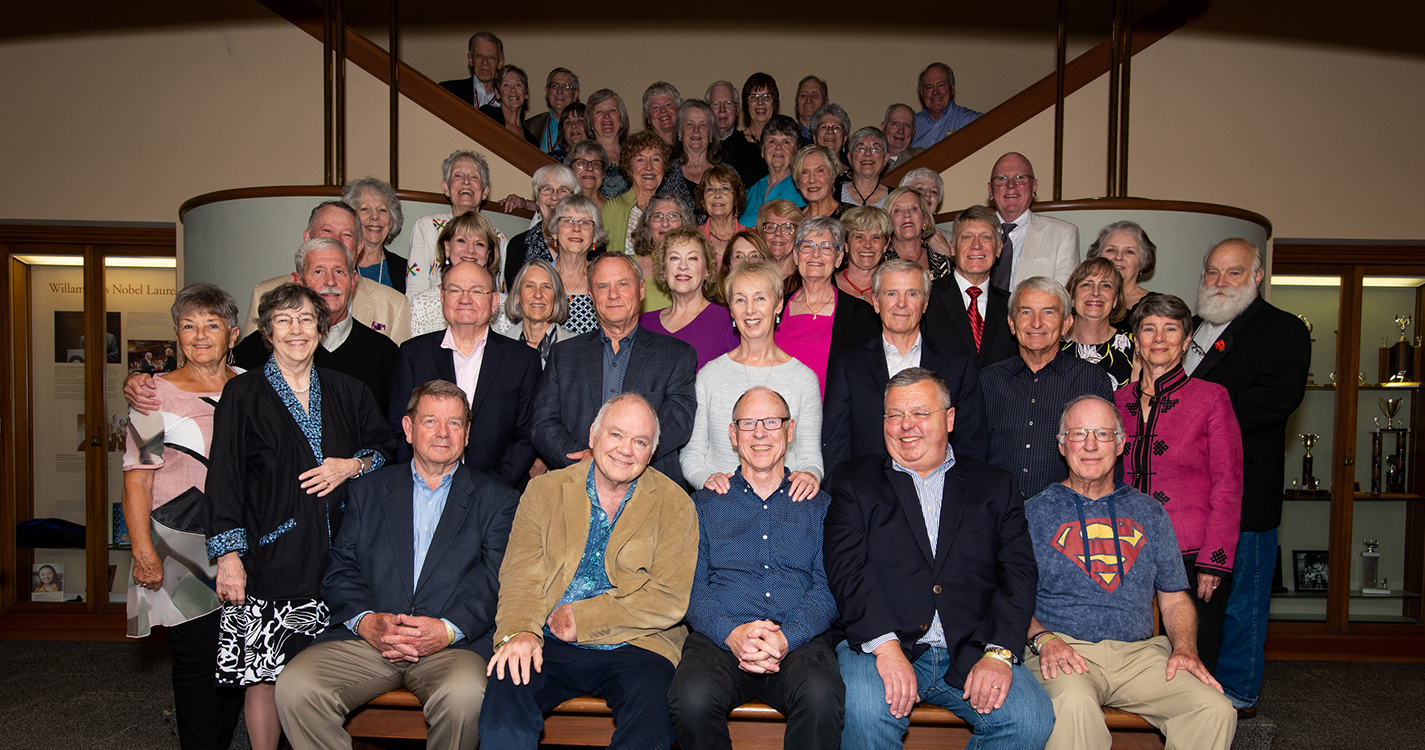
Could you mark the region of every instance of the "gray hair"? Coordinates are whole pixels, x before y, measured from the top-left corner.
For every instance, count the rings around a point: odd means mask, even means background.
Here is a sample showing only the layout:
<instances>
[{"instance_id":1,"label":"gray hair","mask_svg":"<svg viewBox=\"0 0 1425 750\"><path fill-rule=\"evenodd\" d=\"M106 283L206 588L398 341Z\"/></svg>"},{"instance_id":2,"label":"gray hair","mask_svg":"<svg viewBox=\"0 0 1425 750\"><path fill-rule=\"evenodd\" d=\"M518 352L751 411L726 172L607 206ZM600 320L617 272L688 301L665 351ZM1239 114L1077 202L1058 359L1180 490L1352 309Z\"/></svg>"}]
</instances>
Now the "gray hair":
<instances>
[{"instance_id":1,"label":"gray hair","mask_svg":"<svg viewBox=\"0 0 1425 750\"><path fill-rule=\"evenodd\" d=\"M263 294L259 301L258 312L258 329L268 350L272 350L273 318L278 311L301 310L304 303L312 304L317 321L318 339L325 337L330 327L330 313L323 298L317 293L303 286L290 282L286 282Z\"/></svg>"},{"instance_id":2,"label":"gray hair","mask_svg":"<svg viewBox=\"0 0 1425 750\"><path fill-rule=\"evenodd\" d=\"M649 201L636 224L632 238L635 254L639 256L651 256L655 249L650 218L656 204L671 203L676 206L682 222L679 226L697 228L698 224L692 211L675 193L665 191L655 194Z\"/></svg>"},{"instance_id":3,"label":"gray hair","mask_svg":"<svg viewBox=\"0 0 1425 750\"><path fill-rule=\"evenodd\" d=\"M640 404L646 408L653 418L654 426L653 443L651 451L656 453L661 436L661 427L657 413L646 399L637 393L625 392L616 395L604 402L597 414L592 424L592 432L596 434L601 432L602 423L606 415L613 407L626 401L630 401Z\"/></svg>"},{"instance_id":4,"label":"gray hair","mask_svg":"<svg viewBox=\"0 0 1425 750\"><path fill-rule=\"evenodd\" d=\"M1190 339L1193 332L1193 314L1185 302L1179 297L1168 294L1156 294L1145 296L1135 308L1130 318L1130 330L1136 338L1141 324L1149 315L1176 321L1182 327L1184 337Z\"/></svg>"},{"instance_id":5,"label":"gray hair","mask_svg":"<svg viewBox=\"0 0 1425 750\"><path fill-rule=\"evenodd\" d=\"M926 179L932 180L936 184L942 201L943 201L945 192L943 177L937 172L929 168L921 167L909 171L902 179L899 185L901 187L911 187L917 180ZM927 207L932 215L939 210L940 206Z\"/></svg>"},{"instance_id":6,"label":"gray hair","mask_svg":"<svg viewBox=\"0 0 1425 750\"><path fill-rule=\"evenodd\" d=\"M214 284L202 282L196 282L187 285L178 292L171 308L171 314L176 330L180 317L199 314L211 314L225 320L229 329L239 326L237 304L230 294Z\"/></svg>"},{"instance_id":7,"label":"gray hair","mask_svg":"<svg viewBox=\"0 0 1425 750\"><path fill-rule=\"evenodd\" d=\"M642 96L642 104L645 127L649 127L649 111L648 107L650 99L654 96L670 96L674 101L675 107L680 107L682 103L682 98L675 86L665 81L658 81L647 87Z\"/></svg>"},{"instance_id":8,"label":"gray hair","mask_svg":"<svg viewBox=\"0 0 1425 750\"><path fill-rule=\"evenodd\" d=\"M580 190L578 179L572 169L562 164L555 163L553 164L546 164L536 169L532 176L532 187L536 196L543 185L547 181L570 190L572 194L577 194Z\"/></svg>"},{"instance_id":9,"label":"gray hair","mask_svg":"<svg viewBox=\"0 0 1425 750\"><path fill-rule=\"evenodd\" d=\"M402 231L404 220L401 204L394 188L387 182L368 176L348 183L343 190L341 200L358 213L358 222L360 218L358 203L363 192L368 190L377 194L385 202L391 217L391 226L383 245L388 245Z\"/></svg>"},{"instance_id":10,"label":"gray hair","mask_svg":"<svg viewBox=\"0 0 1425 750\"><path fill-rule=\"evenodd\" d=\"M561 73L568 75L572 80L572 88L577 91L580 87L578 76L568 69L564 67L556 67L549 72L546 81L546 87L552 86L554 75Z\"/></svg>"},{"instance_id":11,"label":"gray hair","mask_svg":"<svg viewBox=\"0 0 1425 750\"><path fill-rule=\"evenodd\" d=\"M820 154L827 163L829 177L834 186L836 176L840 169L839 159L829 148L815 143L803 147L795 153L790 164L792 178L795 185L796 178L800 173L805 160L809 156L813 154Z\"/></svg>"},{"instance_id":12,"label":"gray hair","mask_svg":"<svg viewBox=\"0 0 1425 750\"><path fill-rule=\"evenodd\" d=\"M1071 409L1082 402L1095 401L1104 405L1113 413L1118 437L1115 442L1122 442L1125 438L1125 429L1121 413L1115 404L1100 396L1092 394L1085 394L1072 399L1064 405L1059 422L1057 437L1059 443L1064 444L1067 426L1066 421L1067 415Z\"/></svg>"},{"instance_id":13,"label":"gray hair","mask_svg":"<svg viewBox=\"0 0 1425 750\"><path fill-rule=\"evenodd\" d=\"M414 421L420 401L424 397L453 399L458 401L462 406L463 416L467 426L471 419L471 410L468 395L457 384L444 380L436 379L417 386L413 391L407 405L406 416Z\"/></svg>"},{"instance_id":14,"label":"gray hair","mask_svg":"<svg viewBox=\"0 0 1425 750\"><path fill-rule=\"evenodd\" d=\"M489 167L485 156L477 152L466 150L456 150L442 162L443 182L449 183L455 163L460 160L469 160L475 163L479 169L481 185L486 188L490 188L489 175Z\"/></svg>"},{"instance_id":15,"label":"gray hair","mask_svg":"<svg viewBox=\"0 0 1425 750\"><path fill-rule=\"evenodd\" d=\"M586 101L587 111L591 119L595 107L610 99L616 103L621 123L617 138L620 142L625 138L629 130L629 119L625 103L619 95L610 89L605 88L595 91Z\"/></svg>"},{"instance_id":16,"label":"gray hair","mask_svg":"<svg viewBox=\"0 0 1425 750\"><path fill-rule=\"evenodd\" d=\"M640 285L645 281L641 267L635 257L624 253L614 252L606 252L589 262L586 271L586 277L591 296L594 290L593 275L597 266L602 262L611 260L624 262L631 268Z\"/></svg>"},{"instance_id":17,"label":"gray hair","mask_svg":"<svg viewBox=\"0 0 1425 750\"><path fill-rule=\"evenodd\" d=\"M848 148L854 148L857 142L869 137L874 139L879 143L884 153L888 148L888 139L885 133L879 127L873 126L866 126L856 131L848 140Z\"/></svg>"},{"instance_id":18,"label":"gray hair","mask_svg":"<svg viewBox=\"0 0 1425 750\"><path fill-rule=\"evenodd\" d=\"M844 134L849 136L851 132L851 122L848 114L841 105L827 102L821 105L814 111L811 120L814 130L819 120L823 115L830 114L838 118L841 122Z\"/></svg>"},{"instance_id":19,"label":"gray hair","mask_svg":"<svg viewBox=\"0 0 1425 750\"><path fill-rule=\"evenodd\" d=\"M975 204L958 213L951 226L951 239L952 245L956 240L965 223L974 222L984 223L991 227L995 250L1000 249L1002 242L1002 238L998 216L995 209L979 204Z\"/></svg>"},{"instance_id":20,"label":"gray hair","mask_svg":"<svg viewBox=\"0 0 1425 750\"><path fill-rule=\"evenodd\" d=\"M1009 304L1009 314L1013 316L1022 295L1028 291L1037 291L1055 296L1059 304L1061 315L1065 317L1072 315L1073 311L1071 297L1063 285L1053 278L1042 276L1035 276L1024 280L1015 286Z\"/></svg>"},{"instance_id":21,"label":"gray hair","mask_svg":"<svg viewBox=\"0 0 1425 750\"><path fill-rule=\"evenodd\" d=\"M914 386L927 381L933 382L940 397L943 408L948 409L954 406L950 389L943 377L931 370L921 367L912 367L904 369L889 379L883 393L883 398L888 396L892 388Z\"/></svg>"},{"instance_id":22,"label":"gray hair","mask_svg":"<svg viewBox=\"0 0 1425 750\"><path fill-rule=\"evenodd\" d=\"M872 284L873 295L878 295L881 287L883 275L896 272L917 272L921 279L923 295L928 299L930 293L932 281L930 271L915 262L898 257L882 263L873 271Z\"/></svg>"},{"instance_id":23,"label":"gray hair","mask_svg":"<svg viewBox=\"0 0 1425 750\"><path fill-rule=\"evenodd\" d=\"M798 245L808 236L815 233L830 232L839 252L844 250L846 233L839 220L828 216L814 216L805 218L798 226L793 241L794 248Z\"/></svg>"},{"instance_id":24,"label":"gray hair","mask_svg":"<svg viewBox=\"0 0 1425 750\"><path fill-rule=\"evenodd\" d=\"M745 391L735 402L732 412L735 421L738 409L745 398L757 391L765 391L771 394L777 398L781 405L783 410L789 415L787 419L790 419L791 410L789 405L785 398L777 391L767 386L753 386Z\"/></svg>"},{"instance_id":25,"label":"gray hair","mask_svg":"<svg viewBox=\"0 0 1425 750\"><path fill-rule=\"evenodd\" d=\"M602 224L602 213L596 202L576 191L572 194L567 196L556 203L551 213L548 223L542 230L547 240L551 240L556 236L557 226L562 219L571 214L581 214L593 222L594 228L592 245L602 244L607 238L608 234Z\"/></svg>"},{"instance_id":26,"label":"gray hair","mask_svg":"<svg viewBox=\"0 0 1425 750\"><path fill-rule=\"evenodd\" d=\"M888 121L892 112L898 108L904 108L912 113L912 119L915 113L914 109L908 105L903 103L894 103L887 108L883 117L883 122Z\"/></svg>"},{"instance_id":27,"label":"gray hair","mask_svg":"<svg viewBox=\"0 0 1425 750\"><path fill-rule=\"evenodd\" d=\"M571 146L565 160L565 165L570 166L581 156L589 155L597 156L599 161L607 166L608 158L606 150L595 140L587 139L576 143Z\"/></svg>"},{"instance_id":28,"label":"gray hair","mask_svg":"<svg viewBox=\"0 0 1425 750\"><path fill-rule=\"evenodd\" d=\"M295 254L295 265L298 275L304 275L306 270L305 262L308 254L313 251L324 250L336 250L341 252L346 259L348 271L354 271L355 264L352 255L343 244L332 238L323 236L319 236L305 242L299 247Z\"/></svg>"},{"instance_id":29,"label":"gray hair","mask_svg":"<svg viewBox=\"0 0 1425 750\"><path fill-rule=\"evenodd\" d=\"M1149 276L1155 268L1156 258L1156 245L1151 241L1143 228L1137 222L1126 220L1111 223L1103 227L1087 251L1086 258L1096 258L1102 256L1103 245L1109 236L1116 232L1122 231L1131 234L1139 245L1141 253L1141 257L1139 273L1140 278Z\"/></svg>"},{"instance_id":30,"label":"gray hair","mask_svg":"<svg viewBox=\"0 0 1425 750\"><path fill-rule=\"evenodd\" d=\"M739 91L737 87L729 81L720 80L714 82L708 86L704 96L705 101L711 102L713 89L719 86L725 86L731 90L735 113L739 108L740 103L739 96Z\"/></svg>"},{"instance_id":31,"label":"gray hair","mask_svg":"<svg viewBox=\"0 0 1425 750\"><path fill-rule=\"evenodd\" d=\"M520 305L520 291L531 268L540 268L549 276L553 289L553 297L549 319L550 324L560 325L568 319L568 299L560 276L550 262L539 258L532 258L523 265L514 278L503 305L506 318L515 323L523 322L523 314Z\"/></svg>"},{"instance_id":32,"label":"gray hair","mask_svg":"<svg viewBox=\"0 0 1425 750\"><path fill-rule=\"evenodd\" d=\"M918 85L922 81L925 74L933 69L939 69L946 73L948 77L948 83L952 88L955 84L955 78L954 73L950 66L942 62L933 62L924 69L918 77Z\"/></svg>"},{"instance_id":33,"label":"gray hair","mask_svg":"<svg viewBox=\"0 0 1425 750\"><path fill-rule=\"evenodd\" d=\"M478 41L486 41L495 45L497 49L497 54L502 60L504 56L503 43L498 36L491 32L487 31L481 31L473 35L470 39L468 45L468 51L473 53L474 44Z\"/></svg>"},{"instance_id":34,"label":"gray hair","mask_svg":"<svg viewBox=\"0 0 1425 750\"><path fill-rule=\"evenodd\" d=\"M707 150L706 154L710 161L714 161L719 152L721 140L717 133L716 116L709 104L705 100L693 99L680 103L675 122L675 139L679 156L681 156L683 147L681 137L681 131L689 112L695 110L703 112L708 118L709 129Z\"/></svg>"},{"instance_id":35,"label":"gray hair","mask_svg":"<svg viewBox=\"0 0 1425 750\"><path fill-rule=\"evenodd\" d=\"M1250 272L1253 277L1259 271L1264 268L1264 254L1262 248L1256 244L1244 238L1237 237L1235 238L1228 238L1214 244L1203 256L1203 266L1205 272L1208 259L1213 251L1229 243L1239 243L1251 248L1253 252L1253 265Z\"/></svg>"}]
</instances>

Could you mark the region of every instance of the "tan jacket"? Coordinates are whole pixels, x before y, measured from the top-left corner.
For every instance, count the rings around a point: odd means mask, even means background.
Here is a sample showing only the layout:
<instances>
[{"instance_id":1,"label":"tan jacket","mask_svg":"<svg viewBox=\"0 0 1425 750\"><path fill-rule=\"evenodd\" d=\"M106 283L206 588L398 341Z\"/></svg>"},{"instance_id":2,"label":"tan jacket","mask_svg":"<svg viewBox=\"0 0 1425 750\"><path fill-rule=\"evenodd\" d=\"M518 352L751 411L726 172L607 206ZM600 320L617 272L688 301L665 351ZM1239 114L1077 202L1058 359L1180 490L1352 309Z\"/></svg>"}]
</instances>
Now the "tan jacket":
<instances>
[{"instance_id":1,"label":"tan jacket","mask_svg":"<svg viewBox=\"0 0 1425 750\"><path fill-rule=\"evenodd\" d=\"M361 276L351 300L350 313L353 318L376 331L385 335L399 345L411 337L409 303L404 295L390 288ZM248 317L243 328L243 336L248 335L257 329L257 311L261 296L283 283L291 282L293 277L289 274L261 282L254 287Z\"/></svg>"},{"instance_id":2,"label":"tan jacket","mask_svg":"<svg viewBox=\"0 0 1425 750\"><path fill-rule=\"evenodd\" d=\"M611 591L573 604L577 643L600 645L627 643L658 653L678 665L687 629L681 623L686 612L697 561L699 536L696 511L690 498L678 485L653 468L644 471L612 531L604 558ZM592 508L585 486L591 461L587 459L564 469L550 472L531 481L520 501L501 568L495 642L497 650L504 637L529 631L542 638L543 626L570 584L583 556Z\"/></svg>"}]
</instances>

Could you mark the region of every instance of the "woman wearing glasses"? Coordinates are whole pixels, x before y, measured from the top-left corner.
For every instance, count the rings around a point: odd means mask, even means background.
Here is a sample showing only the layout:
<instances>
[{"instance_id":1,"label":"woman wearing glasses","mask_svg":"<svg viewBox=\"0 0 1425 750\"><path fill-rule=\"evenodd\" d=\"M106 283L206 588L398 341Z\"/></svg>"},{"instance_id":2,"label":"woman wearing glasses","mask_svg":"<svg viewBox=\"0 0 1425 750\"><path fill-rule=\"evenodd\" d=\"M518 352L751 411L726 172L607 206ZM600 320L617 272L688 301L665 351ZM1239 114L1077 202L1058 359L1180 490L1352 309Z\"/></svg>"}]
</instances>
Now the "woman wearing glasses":
<instances>
[{"instance_id":1,"label":"woman wearing glasses","mask_svg":"<svg viewBox=\"0 0 1425 750\"><path fill-rule=\"evenodd\" d=\"M726 493L730 488L728 477L740 466L729 436L735 402L752 387L765 386L779 394L786 403L790 417L797 422L799 437L788 446L785 465L791 472L793 500L804 500L817 494L823 473L820 446L822 405L816 374L780 347L775 338L778 314L782 306L782 278L777 266L765 261L746 261L733 268L724 281L724 290L740 340L736 348L706 364L698 373L696 384L697 407L692 435L680 453L680 466L689 485ZM781 428L781 423L765 425L768 430Z\"/></svg>"},{"instance_id":2,"label":"woman wearing glasses","mask_svg":"<svg viewBox=\"0 0 1425 750\"><path fill-rule=\"evenodd\" d=\"M1198 652L1208 671L1215 671L1239 532L1242 494L1243 451L1239 424L1227 392L1221 385L1188 377L1181 362L1192 341L1192 315L1185 302L1173 295L1156 295L1142 299L1130 320L1142 368L1139 380L1115 392L1115 400L1123 418L1126 439L1122 454L1125 481L1164 504L1177 536L1198 614Z\"/></svg>"},{"instance_id":3,"label":"woman wearing glasses","mask_svg":"<svg viewBox=\"0 0 1425 750\"><path fill-rule=\"evenodd\" d=\"M745 210L746 194L743 184L735 171L727 165L716 165L705 172L696 190L695 213L701 213L707 217L700 229L709 242L715 255L715 265L719 265L727 245L735 235L747 229L737 218Z\"/></svg>"},{"instance_id":4,"label":"woman wearing glasses","mask_svg":"<svg viewBox=\"0 0 1425 750\"><path fill-rule=\"evenodd\" d=\"M681 199L670 193L660 193L649 201L647 208L640 217L630 240L633 252L646 281L644 298L641 309L643 313L665 309L672 301L666 291L656 283L651 283L657 278L653 257L654 251L669 232L680 227L697 227L691 209Z\"/></svg>"},{"instance_id":5,"label":"woman wearing glasses","mask_svg":"<svg viewBox=\"0 0 1425 750\"><path fill-rule=\"evenodd\" d=\"M543 235L542 226L548 219L555 204L563 198L581 191L581 184L574 171L564 165L548 164L537 169L532 178L532 188L535 199L532 204L515 196L506 199L504 206L509 211L511 198L518 201L525 207L535 211L534 221L529 230L513 237L508 243L506 251L506 271L502 287L509 290L514 276L526 261L533 259L553 260Z\"/></svg>"},{"instance_id":6,"label":"woman wearing glasses","mask_svg":"<svg viewBox=\"0 0 1425 750\"><path fill-rule=\"evenodd\" d=\"M884 208L890 189L880 183L879 179L887 164L888 148L886 136L878 127L866 127L855 132L850 141L850 168L851 178L841 184L839 200L856 205Z\"/></svg>"},{"instance_id":7,"label":"woman wearing glasses","mask_svg":"<svg viewBox=\"0 0 1425 750\"><path fill-rule=\"evenodd\" d=\"M793 241L798 228L804 217L802 212L793 202L782 200L773 200L764 204L757 214L756 229L766 243L769 259L777 265L784 279L795 279L797 267Z\"/></svg>"},{"instance_id":8,"label":"woman wearing glasses","mask_svg":"<svg viewBox=\"0 0 1425 750\"><path fill-rule=\"evenodd\" d=\"M588 286L588 267L589 255L596 245L605 240L607 234L602 227L600 210L593 201L581 195L572 195L560 201L552 212L545 236L555 257L554 266L566 295L568 317L564 323L565 328L577 335L594 330L598 324Z\"/></svg>"},{"instance_id":9,"label":"woman wearing glasses","mask_svg":"<svg viewBox=\"0 0 1425 750\"><path fill-rule=\"evenodd\" d=\"M826 374L830 357L845 348L866 342L880 331L880 321L872 307L853 296L840 291L832 280L835 269L841 264L845 247L845 231L838 220L828 217L809 217L799 225L793 243L800 288L789 296L782 311L779 335L783 349L812 370L818 379L819 393L824 393Z\"/></svg>"},{"instance_id":10,"label":"woman wearing glasses","mask_svg":"<svg viewBox=\"0 0 1425 750\"><path fill-rule=\"evenodd\" d=\"M469 212L449 221L437 240L437 261L442 275L454 265L464 262L475 262L486 268L494 279L500 278L499 269L498 235L492 223L480 213ZM436 286L417 294L411 303L411 323L412 337L448 328L444 317L440 287ZM501 315L489 323L498 333L507 330L511 324Z\"/></svg>"},{"instance_id":11,"label":"woman wearing glasses","mask_svg":"<svg viewBox=\"0 0 1425 750\"><path fill-rule=\"evenodd\" d=\"M578 192L591 200L602 209L607 200L602 191L606 177L605 166L607 162L607 155L596 140L585 140L574 144L565 162L566 166L570 167L576 176L579 186Z\"/></svg>"}]
</instances>

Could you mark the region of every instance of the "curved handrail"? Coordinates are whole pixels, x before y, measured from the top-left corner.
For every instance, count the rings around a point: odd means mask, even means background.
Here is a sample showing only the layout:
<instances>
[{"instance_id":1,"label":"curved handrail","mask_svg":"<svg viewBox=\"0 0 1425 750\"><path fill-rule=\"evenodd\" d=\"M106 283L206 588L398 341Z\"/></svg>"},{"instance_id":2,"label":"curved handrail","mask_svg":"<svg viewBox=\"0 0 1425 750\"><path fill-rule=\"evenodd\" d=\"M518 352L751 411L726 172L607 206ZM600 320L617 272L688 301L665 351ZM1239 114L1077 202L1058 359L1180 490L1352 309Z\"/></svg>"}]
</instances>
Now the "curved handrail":
<instances>
[{"instance_id":1,"label":"curved handrail","mask_svg":"<svg viewBox=\"0 0 1425 750\"><path fill-rule=\"evenodd\" d=\"M1032 204L1031 209L1038 213L1051 213L1057 211L1086 210L1163 211L1218 215L1255 223L1263 227L1268 238L1272 237L1273 228L1271 222L1265 216L1249 210L1231 206L1202 202L1178 200L1158 200L1143 198L1124 198L1110 197L1037 202ZM960 211L937 214L935 218L937 224L952 221Z\"/></svg>"},{"instance_id":2,"label":"curved handrail","mask_svg":"<svg viewBox=\"0 0 1425 750\"><path fill-rule=\"evenodd\" d=\"M214 203L242 199L277 197L318 197L341 198L342 186L326 186L298 185L294 186L268 186L228 189L202 194L189 199L180 206L179 213L180 222L190 209ZM439 193L399 189L395 191L398 199L439 204L447 203L445 196ZM532 219L533 212L526 209L507 211L498 203L486 200L481 207L481 212L494 212Z\"/></svg>"}]
</instances>

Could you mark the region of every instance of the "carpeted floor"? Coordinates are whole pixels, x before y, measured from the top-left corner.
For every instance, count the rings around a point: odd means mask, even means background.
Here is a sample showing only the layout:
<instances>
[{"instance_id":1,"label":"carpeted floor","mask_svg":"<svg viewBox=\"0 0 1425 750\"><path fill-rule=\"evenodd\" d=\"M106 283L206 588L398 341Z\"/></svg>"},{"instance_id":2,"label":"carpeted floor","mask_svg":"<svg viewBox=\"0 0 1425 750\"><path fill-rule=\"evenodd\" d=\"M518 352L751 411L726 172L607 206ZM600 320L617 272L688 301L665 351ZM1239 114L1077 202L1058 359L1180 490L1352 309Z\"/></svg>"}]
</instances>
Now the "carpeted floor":
<instances>
[{"instance_id":1,"label":"carpeted floor","mask_svg":"<svg viewBox=\"0 0 1425 750\"><path fill-rule=\"evenodd\" d=\"M173 727L168 645L159 643L5 641L0 649L0 750L140 750L178 747ZM1273 662L1268 663L1259 717L1241 723L1235 748L1242 750L1403 750L1425 746L1425 664L1346 662ZM243 750L248 746L241 730L233 748Z\"/></svg>"}]
</instances>

